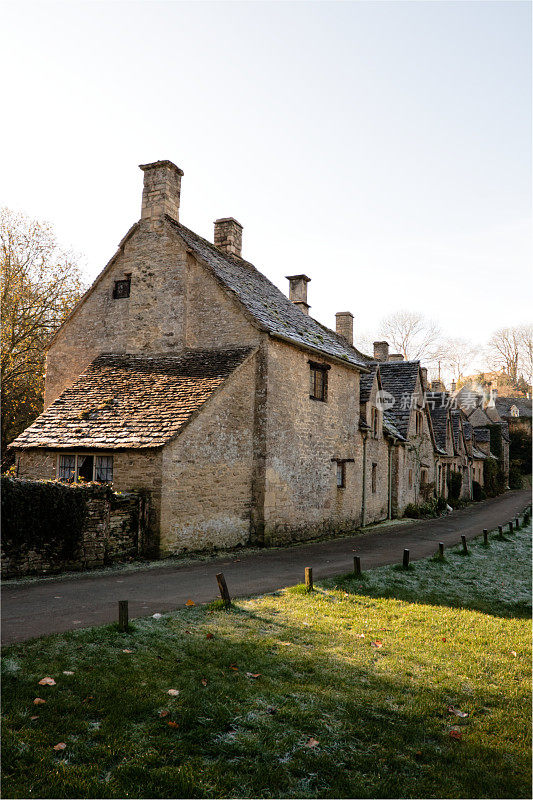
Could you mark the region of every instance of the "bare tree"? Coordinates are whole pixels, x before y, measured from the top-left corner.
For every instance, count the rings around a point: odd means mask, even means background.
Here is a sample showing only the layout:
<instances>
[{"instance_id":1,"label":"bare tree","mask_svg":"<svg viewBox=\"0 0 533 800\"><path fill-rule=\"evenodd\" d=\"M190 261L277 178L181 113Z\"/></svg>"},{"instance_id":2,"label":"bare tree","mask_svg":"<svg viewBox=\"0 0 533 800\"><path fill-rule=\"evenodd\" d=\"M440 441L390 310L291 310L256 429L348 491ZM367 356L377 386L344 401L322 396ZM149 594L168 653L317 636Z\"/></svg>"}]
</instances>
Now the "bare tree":
<instances>
[{"instance_id":1,"label":"bare tree","mask_svg":"<svg viewBox=\"0 0 533 800\"><path fill-rule=\"evenodd\" d=\"M517 327L517 334L519 354L519 371L523 376L527 384L531 385L533 381L533 324L525 324Z\"/></svg>"},{"instance_id":2,"label":"bare tree","mask_svg":"<svg viewBox=\"0 0 533 800\"><path fill-rule=\"evenodd\" d=\"M58 248L53 230L50 225L33 220L4 208L0 210L0 263L2 284L1 295L2 314L0 371L2 386L2 446L4 455L7 444L27 426L42 409L43 393L43 376L45 353L51 339L82 293L83 287L80 273L72 255Z\"/></svg>"},{"instance_id":3,"label":"bare tree","mask_svg":"<svg viewBox=\"0 0 533 800\"><path fill-rule=\"evenodd\" d=\"M399 311L383 319L380 326L380 335L389 342L391 349L403 355L406 360L422 360L430 364L434 364L442 353L441 338L440 330L436 323L428 319L423 315L417 312Z\"/></svg>"},{"instance_id":4,"label":"bare tree","mask_svg":"<svg viewBox=\"0 0 533 800\"><path fill-rule=\"evenodd\" d=\"M442 366L446 373L453 380L457 382L465 376L474 359L480 353L480 348L468 340L460 338L447 338L442 343L442 349L441 358Z\"/></svg>"},{"instance_id":5,"label":"bare tree","mask_svg":"<svg viewBox=\"0 0 533 800\"><path fill-rule=\"evenodd\" d=\"M516 385L517 381L520 356L520 339L517 328L506 327L497 330L492 336L488 344L488 354L490 366L495 370L501 370L506 373L512 383Z\"/></svg>"}]
</instances>

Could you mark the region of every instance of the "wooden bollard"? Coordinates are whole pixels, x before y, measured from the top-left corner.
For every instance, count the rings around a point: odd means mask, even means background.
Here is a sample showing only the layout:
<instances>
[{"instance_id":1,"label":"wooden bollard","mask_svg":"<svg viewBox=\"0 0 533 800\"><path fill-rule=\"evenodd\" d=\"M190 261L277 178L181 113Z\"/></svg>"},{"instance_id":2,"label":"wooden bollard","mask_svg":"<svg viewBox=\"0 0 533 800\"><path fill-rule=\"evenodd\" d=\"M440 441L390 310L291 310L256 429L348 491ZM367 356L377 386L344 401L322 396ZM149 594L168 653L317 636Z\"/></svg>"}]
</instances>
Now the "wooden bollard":
<instances>
[{"instance_id":1,"label":"wooden bollard","mask_svg":"<svg viewBox=\"0 0 533 800\"><path fill-rule=\"evenodd\" d=\"M468 549L467 544L466 537L467 536L463 535L461 537L463 548L463 553L467 554L468 553Z\"/></svg>"},{"instance_id":2,"label":"wooden bollard","mask_svg":"<svg viewBox=\"0 0 533 800\"><path fill-rule=\"evenodd\" d=\"M129 622L128 607L128 603L127 599L122 601L118 601L118 628L120 632L126 632L128 629Z\"/></svg>"},{"instance_id":3,"label":"wooden bollard","mask_svg":"<svg viewBox=\"0 0 533 800\"><path fill-rule=\"evenodd\" d=\"M498 534L501 539L503 536L503 527L502 525L498 525Z\"/></svg>"},{"instance_id":4,"label":"wooden bollard","mask_svg":"<svg viewBox=\"0 0 533 800\"><path fill-rule=\"evenodd\" d=\"M511 521L510 520L508 524L509 528L509 533L512 534L513 532L513 522Z\"/></svg>"},{"instance_id":5,"label":"wooden bollard","mask_svg":"<svg viewBox=\"0 0 533 800\"><path fill-rule=\"evenodd\" d=\"M354 556L354 572L356 576L360 576L362 574L361 565L361 561L359 556Z\"/></svg>"},{"instance_id":6,"label":"wooden bollard","mask_svg":"<svg viewBox=\"0 0 533 800\"><path fill-rule=\"evenodd\" d=\"M308 592L312 591L313 589L313 579L312 568L307 567L306 569L305 567L305 585Z\"/></svg>"},{"instance_id":7,"label":"wooden bollard","mask_svg":"<svg viewBox=\"0 0 533 800\"><path fill-rule=\"evenodd\" d=\"M516 518L515 521L515 527L517 531L520 527L520 523L519 518Z\"/></svg>"},{"instance_id":8,"label":"wooden bollard","mask_svg":"<svg viewBox=\"0 0 533 800\"><path fill-rule=\"evenodd\" d=\"M218 573L220 574L216 574L216 577L220 593L225 606L227 607L231 605L231 598L227 586L223 573Z\"/></svg>"},{"instance_id":9,"label":"wooden bollard","mask_svg":"<svg viewBox=\"0 0 533 800\"><path fill-rule=\"evenodd\" d=\"M403 554L403 566L406 570L409 566L409 549L404 549Z\"/></svg>"},{"instance_id":10,"label":"wooden bollard","mask_svg":"<svg viewBox=\"0 0 533 800\"><path fill-rule=\"evenodd\" d=\"M488 543L488 531L487 529L483 529L483 534L484 544L487 545Z\"/></svg>"},{"instance_id":11,"label":"wooden bollard","mask_svg":"<svg viewBox=\"0 0 533 800\"><path fill-rule=\"evenodd\" d=\"M443 542L439 542L439 556L440 558L444 558L444 544Z\"/></svg>"}]
</instances>

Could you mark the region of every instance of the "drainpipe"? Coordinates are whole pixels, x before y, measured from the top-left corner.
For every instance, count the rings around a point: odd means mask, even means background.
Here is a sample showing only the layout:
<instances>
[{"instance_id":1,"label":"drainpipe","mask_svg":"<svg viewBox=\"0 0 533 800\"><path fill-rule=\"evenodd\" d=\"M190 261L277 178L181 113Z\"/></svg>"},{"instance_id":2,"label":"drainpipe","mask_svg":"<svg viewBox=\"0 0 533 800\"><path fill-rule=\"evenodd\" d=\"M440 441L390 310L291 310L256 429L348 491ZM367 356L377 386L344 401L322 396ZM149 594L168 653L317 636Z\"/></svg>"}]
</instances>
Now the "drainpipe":
<instances>
[{"instance_id":1,"label":"drainpipe","mask_svg":"<svg viewBox=\"0 0 533 800\"><path fill-rule=\"evenodd\" d=\"M362 500L361 523L361 527L365 527L366 507L366 455L367 435L365 432L363 435L363 454L362 487Z\"/></svg>"}]
</instances>

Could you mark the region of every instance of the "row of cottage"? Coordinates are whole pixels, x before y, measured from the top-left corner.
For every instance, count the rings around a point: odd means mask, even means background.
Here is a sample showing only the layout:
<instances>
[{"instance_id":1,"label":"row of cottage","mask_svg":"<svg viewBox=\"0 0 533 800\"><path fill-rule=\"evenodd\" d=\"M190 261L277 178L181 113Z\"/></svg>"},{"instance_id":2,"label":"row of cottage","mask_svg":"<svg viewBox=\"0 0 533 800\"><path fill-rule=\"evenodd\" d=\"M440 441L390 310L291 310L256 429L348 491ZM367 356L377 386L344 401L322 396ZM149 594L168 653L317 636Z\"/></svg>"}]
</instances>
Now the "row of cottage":
<instances>
[{"instance_id":1,"label":"row of cottage","mask_svg":"<svg viewBox=\"0 0 533 800\"><path fill-rule=\"evenodd\" d=\"M287 542L329 532L344 532L369 523L402 515L408 504L420 504L435 496L447 497L451 472L461 475L461 496L471 498L475 482L483 486L485 462L495 457L490 444L499 435L498 457L508 472L508 431L495 410L464 394L453 398L439 385L427 385L426 370L417 362L389 354L387 342L376 342L371 357L353 347L353 315L349 312L337 313L335 332L309 316L306 274L290 275L288 298L241 255L242 227L234 218L217 219L212 244L178 222L182 171L168 160L145 165L141 219L126 234L112 258L55 336L47 355L44 413L14 441L17 475L34 479L108 481L118 491L143 489L150 501L150 535L145 554L162 556L187 550Z\"/></svg>"}]
</instances>

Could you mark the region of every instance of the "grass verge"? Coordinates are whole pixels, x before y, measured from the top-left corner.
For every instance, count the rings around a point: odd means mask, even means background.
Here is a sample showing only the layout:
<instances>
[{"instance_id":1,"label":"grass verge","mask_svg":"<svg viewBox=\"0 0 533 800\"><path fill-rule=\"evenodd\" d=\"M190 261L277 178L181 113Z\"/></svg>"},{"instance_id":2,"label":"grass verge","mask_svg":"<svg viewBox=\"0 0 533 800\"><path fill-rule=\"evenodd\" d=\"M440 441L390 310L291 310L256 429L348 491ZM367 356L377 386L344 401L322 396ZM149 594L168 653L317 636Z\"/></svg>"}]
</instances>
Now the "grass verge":
<instances>
[{"instance_id":1,"label":"grass verge","mask_svg":"<svg viewBox=\"0 0 533 800\"><path fill-rule=\"evenodd\" d=\"M447 550L445 560L416 561L408 572L389 566L365 574L361 580L349 575L321 583L311 594L298 587L238 602L227 612L218 605L188 608L157 620L135 620L129 633L119 634L114 626L71 632L5 648L3 662L3 797L337 797L463 797L530 797L530 607L531 525L502 541L469 542L469 557ZM39 685L42 677L53 677L55 685Z\"/></svg>"}]
</instances>

